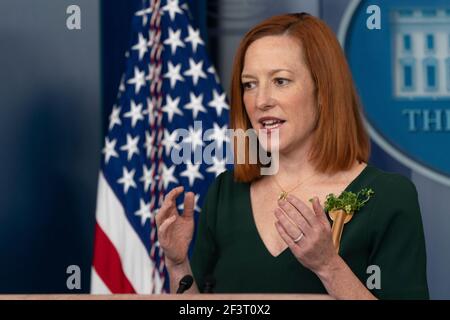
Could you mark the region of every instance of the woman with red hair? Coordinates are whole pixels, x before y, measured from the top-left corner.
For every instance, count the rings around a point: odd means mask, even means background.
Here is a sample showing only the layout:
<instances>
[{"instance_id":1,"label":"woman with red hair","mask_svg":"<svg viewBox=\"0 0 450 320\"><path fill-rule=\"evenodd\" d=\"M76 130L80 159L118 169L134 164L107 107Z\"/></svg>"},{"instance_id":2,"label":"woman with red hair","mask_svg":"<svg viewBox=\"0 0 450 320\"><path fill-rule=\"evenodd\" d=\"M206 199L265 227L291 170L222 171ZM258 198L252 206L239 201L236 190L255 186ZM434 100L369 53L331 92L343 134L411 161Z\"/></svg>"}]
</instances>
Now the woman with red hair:
<instances>
[{"instance_id":1,"label":"woman with red hair","mask_svg":"<svg viewBox=\"0 0 450 320\"><path fill-rule=\"evenodd\" d=\"M214 292L233 293L326 293L338 299L411 298L428 299L425 245L420 211L415 186L406 178L397 174L384 172L368 164L370 144L362 119L360 104L344 54L333 32L319 19L305 13L275 16L257 25L244 36L236 53L231 84L231 129L256 130L259 141L267 141L266 152L277 153L277 171L270 175L261 175L264 164L249 162L250 142L235 147L235 169L222 173L210 188L200 215L196 242L192 259L188 260L187 251L194 232L193 210L194 196L191 191L185 194L184 215L178 215L174 199L184 191L181 186L168 193L157 217L158 237L164 252L173 292L183 275L194 274L195 282L188 292L202 290L207 276L213 276L216 283ZM374 194L344 227L338 250L333 242L331 221L323 207L328 195L359 191L370 188ZM243 163L236 163L239 154L245 155ZM372 272L378 273L371 280Z\"/></svg>"}]
</instances>

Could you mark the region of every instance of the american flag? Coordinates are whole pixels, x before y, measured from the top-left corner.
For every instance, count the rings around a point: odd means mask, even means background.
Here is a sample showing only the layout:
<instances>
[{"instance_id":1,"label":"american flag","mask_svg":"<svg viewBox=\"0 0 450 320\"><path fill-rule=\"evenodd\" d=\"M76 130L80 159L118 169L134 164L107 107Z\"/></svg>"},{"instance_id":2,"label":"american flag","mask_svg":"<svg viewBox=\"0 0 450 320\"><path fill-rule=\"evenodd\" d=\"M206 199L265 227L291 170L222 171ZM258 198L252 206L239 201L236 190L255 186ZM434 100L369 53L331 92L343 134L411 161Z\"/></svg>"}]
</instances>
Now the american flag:
<instances>
[{"instance_id":1,"label":"american flag","mask_svg":"<svg viewBox=\"0 0 450 320\"><path fill-rule=\"evenodd\" d=\"M134 16L131 48L126 55L126 68L119 88L117 100L112 110L102 152L102 161L98 185L94 255L91 280L91 292L96 294L107 293L134 293L145 294L165 292L168 285L163 253L158 244L155 217L165 194L173 188L180 185L195 193L195 209L198 213L208 186L218 174L226 169L225 160L216 153L209 165L204 161L185 161L181 164L175 164L171 156L172 149L180 150L181 142L177 132L183 127L188 136L183 141L194 147L192 151L201 149L210 143L215 143L222 148L227 142L228 105L214 68L208 60L204 41L190 19L187 4L180 0L147 0ZM193 123L197 121L201 121L202 131ZM203 135L206 129L212 129L208 137ZM181 209L183 199L178 199Z\"/></svg>"}]
</instances>

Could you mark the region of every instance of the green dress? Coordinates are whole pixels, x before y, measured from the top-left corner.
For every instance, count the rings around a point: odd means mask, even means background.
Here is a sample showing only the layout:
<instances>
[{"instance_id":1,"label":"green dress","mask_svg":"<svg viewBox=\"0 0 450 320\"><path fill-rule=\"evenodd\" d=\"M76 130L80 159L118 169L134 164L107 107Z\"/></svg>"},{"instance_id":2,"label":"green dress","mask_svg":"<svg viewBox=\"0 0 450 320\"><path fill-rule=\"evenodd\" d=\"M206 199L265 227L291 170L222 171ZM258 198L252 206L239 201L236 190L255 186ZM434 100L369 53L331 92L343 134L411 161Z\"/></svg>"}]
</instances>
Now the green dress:
<instances>
[{"instance_id":1,"label":"green dress","mask_svg":"<svg viewBox=\"0 0 450 320\"><path fill-rule=\"evenodd\" d=\"M208 191L199 219L191 265L198 287L202 290L206 277L211 276L216 280L214 293L317 293L326 294L326 290L317 276L298 261L288 248L276 257L269 253L258 233L252 213L250 197L250 184L234 182L233 171L226 171L217 178ZM372 188L375 193L362 209L355 214L351 221L344 226L339 254L364 285L374 272L368 266L375 265L380 268L380 289L375 288L370 291L379 298L390 299L429 299L426 275L426 255L423 228L417 194L414 184L402 175L382 171L369 164L344 190L357 192L363 188Z\"/></svg>"}]
</instances>

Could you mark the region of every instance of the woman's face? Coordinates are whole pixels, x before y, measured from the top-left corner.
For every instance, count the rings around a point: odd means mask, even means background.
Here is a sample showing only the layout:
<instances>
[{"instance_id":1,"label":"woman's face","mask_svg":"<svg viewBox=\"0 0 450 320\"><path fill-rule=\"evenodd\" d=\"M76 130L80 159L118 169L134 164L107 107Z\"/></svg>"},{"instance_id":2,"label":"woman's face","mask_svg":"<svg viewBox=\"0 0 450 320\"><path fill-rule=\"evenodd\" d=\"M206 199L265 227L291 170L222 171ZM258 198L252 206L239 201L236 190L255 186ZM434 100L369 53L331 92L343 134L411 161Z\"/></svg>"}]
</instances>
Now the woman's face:
<instances>
[{"instance_id":1,"label":"woman's face","mask_svg":"<svg viewBox=\"0 0 450 320\"><path fill-rule=\"evenodd\" d=\"M311 134L315 126L317 115L313 81L309 71L304 62L302 48L298 41L289 36L281 35L279 36L265 36L253 42L246 51L241 79L243 86L243 101L252 126L256 130L260 140L269 139L268 151L276 149L282 154L302 146L311 138ZM279 141L269 137L276 137L278 131Z\"/></svg>"}]
</instances>

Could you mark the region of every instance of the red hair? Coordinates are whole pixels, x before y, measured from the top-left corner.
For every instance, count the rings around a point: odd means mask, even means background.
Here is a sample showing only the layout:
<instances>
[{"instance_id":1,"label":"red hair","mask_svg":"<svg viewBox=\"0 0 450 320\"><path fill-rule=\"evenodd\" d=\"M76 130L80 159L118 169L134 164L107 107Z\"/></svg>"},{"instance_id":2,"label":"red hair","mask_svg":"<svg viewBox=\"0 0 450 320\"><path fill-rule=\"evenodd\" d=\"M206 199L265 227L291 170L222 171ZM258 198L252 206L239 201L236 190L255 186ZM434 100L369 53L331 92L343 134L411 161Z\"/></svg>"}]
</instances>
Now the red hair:
<instances>
[{"instance_id":1,"label":"red hair","mask_svg":"<svg viewBox=\"0 0 450 320\"><path fill-rule=\"evenodd\" d=\"M333 32L323 21L306 13L298 13L275 16L263 21L248 32L241 41L236 54L234 62L231 83L230 116L231 128L247 130L252 127L243 102L243 90L241 79L245 55L248 48L254 41L265 36L286 35L298 40L303 49L305 63L311 74L315 87L318 115L318 121L313 136L312 148L310 152L309 159L319 172L335 173L344 170L350 169L355 160L367 162L370 154L370 141L362 120L362 110L359 100L345 56ZM234 176L237 181L250 182L260 177L261 163L253 164L248 163L249 147L246 141L245 150L238 149L235 138L235 158ZM237 152L245 152L246 160L245 164L236 164Z\"/></svg>"}]
</instances>

